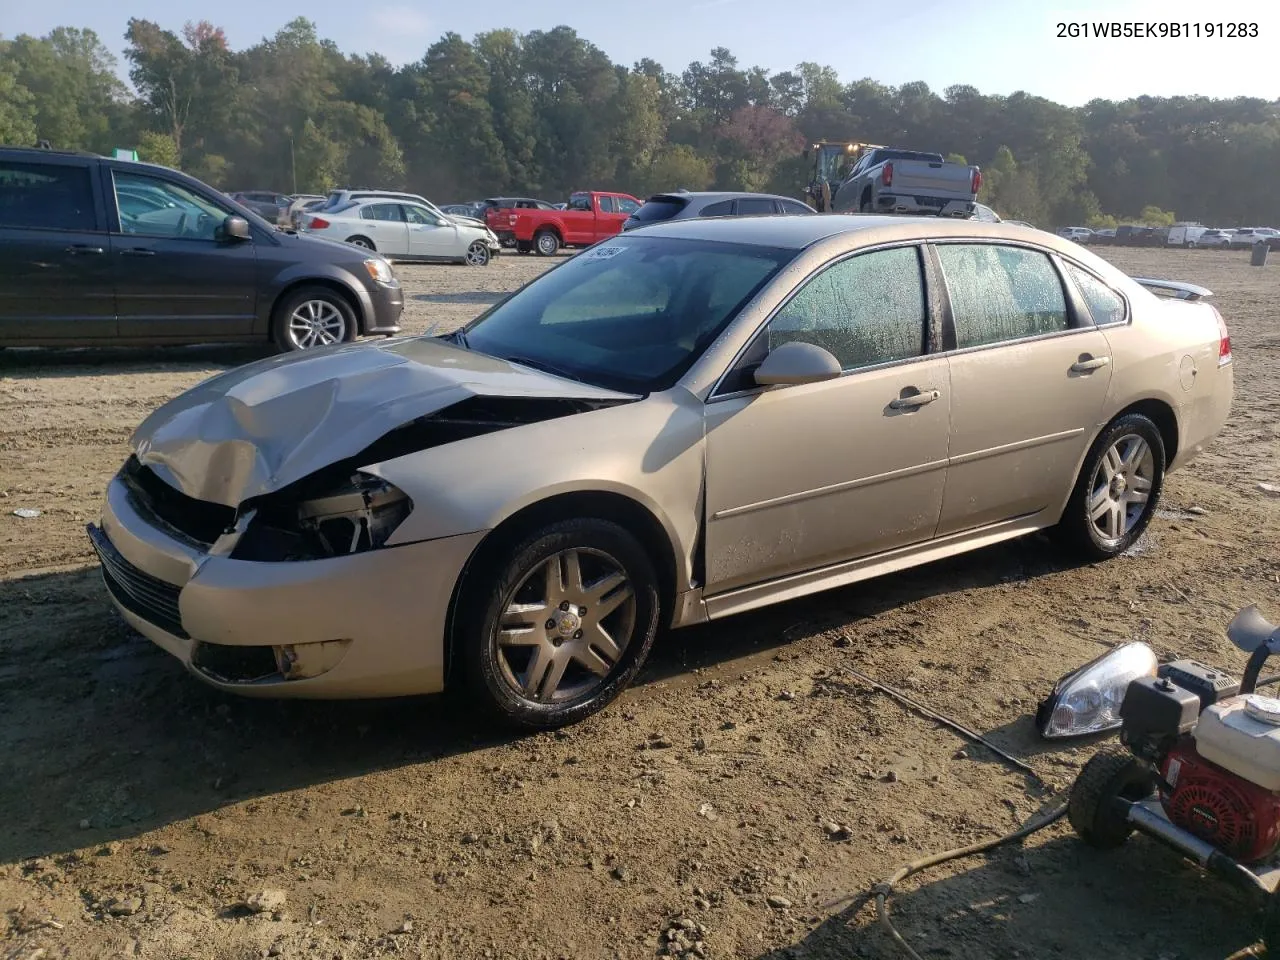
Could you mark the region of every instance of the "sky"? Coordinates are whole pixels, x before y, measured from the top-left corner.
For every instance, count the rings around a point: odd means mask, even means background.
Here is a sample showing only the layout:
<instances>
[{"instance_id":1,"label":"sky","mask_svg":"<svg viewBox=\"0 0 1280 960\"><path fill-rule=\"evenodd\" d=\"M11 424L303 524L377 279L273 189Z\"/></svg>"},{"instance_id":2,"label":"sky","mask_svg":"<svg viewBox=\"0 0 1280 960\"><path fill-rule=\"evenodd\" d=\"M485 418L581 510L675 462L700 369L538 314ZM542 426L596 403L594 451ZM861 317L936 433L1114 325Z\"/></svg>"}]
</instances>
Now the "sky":
<instances>
[{"instance_id":1,"label":"sky","mask_svg":"<svg viewBox=\"0 0 1280 960\"><path fill-rule=\"evenodd\" d=\"M61 25L92 28L116 55L123 54L123 34L129 16L153 20L176 33L187 20L208 19L224 29L233 49L252 45L300 14L316 22L320 36L334 40L344 52L378 52L397 64L418 60L440 35L451 30L466 37L501 26L524 31L569 25L620 64L650 57L676 73L695 60L707 60L711 47L728 46L743 67L760 65L775 73L807 60L834 67L844 82L866 77L891 85L921 80L937 91L961 82L986 93L1006 94L1021 90L1072 106L1097 98L1122 99L1142 95L1256 96L1280 100L1280 4L1270 0L1204 2L1200 0L835 0L812 4L767 0L494 0L482 4L451 0L274 0L270 5L259 0L67 0L0 0L0 35L41 34ZM1058 37L1060 23L1116 22L1256 24L1257 37L1188 39Z\"/></svg>"}]
</instances>

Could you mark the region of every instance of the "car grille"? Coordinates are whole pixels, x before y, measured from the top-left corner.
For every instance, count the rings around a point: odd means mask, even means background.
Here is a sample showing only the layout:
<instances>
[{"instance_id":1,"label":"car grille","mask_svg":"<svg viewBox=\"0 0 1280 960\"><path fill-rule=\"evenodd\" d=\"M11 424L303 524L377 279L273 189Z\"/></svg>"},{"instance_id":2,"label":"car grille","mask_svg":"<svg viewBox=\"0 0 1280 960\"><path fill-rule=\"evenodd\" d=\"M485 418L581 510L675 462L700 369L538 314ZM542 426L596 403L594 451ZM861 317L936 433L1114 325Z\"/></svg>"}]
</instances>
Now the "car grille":
<instances>
[{"instance_id":1,"label":"car grille","mask_svg":"<svg viewBox=\"0 0 1280 960\"><path fill-rule=\"evenodd\" d=\"M111 594L123 607L141 618L173 635L184 639L188 636L182 627L178 601L181 588L151 576L132 565L114 546L102 531L93 524L87 526L88 535L100 561L104 583Z\"/></svg>"},{"instance_id":2,"label":"car grille","mask_svg":"<svg viewBox=\"0 0 1280 960\"><path fill-rule=\"evenodd\" d=\"M123 467L122 476L131 491L156 518L186 537L206 546L212 543L235 522L236 512L234 508L189 497L172 487L137 459L136 455L131 455Z\"/></svg>"}]
</instances>

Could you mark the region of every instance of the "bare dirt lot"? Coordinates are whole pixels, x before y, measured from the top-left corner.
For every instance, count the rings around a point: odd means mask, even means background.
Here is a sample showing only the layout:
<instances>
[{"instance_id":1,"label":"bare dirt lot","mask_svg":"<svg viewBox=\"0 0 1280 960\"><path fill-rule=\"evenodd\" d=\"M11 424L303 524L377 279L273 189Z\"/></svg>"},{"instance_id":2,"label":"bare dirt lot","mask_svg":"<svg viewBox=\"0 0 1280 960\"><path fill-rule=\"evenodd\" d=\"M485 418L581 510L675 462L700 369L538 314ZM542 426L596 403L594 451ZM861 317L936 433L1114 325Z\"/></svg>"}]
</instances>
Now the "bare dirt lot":
<instances>
[{"instance_id":1,"label":"bare dirt lot","mask_svg":"<svg viewBox=\"0 0 1280 960\"><path fill-rule=\"evenodd\" d=\"M256 356L248 350L9 351L0 365L0 958L405 957L598 958L655 956L678 917L706 957L833 958L896 956L870 910L824 910L831 898L861 891L905 861L1008 831L1037 811L1049 795L993 757L851 679L846 665L914 693L1029 761L1054 789L1066 789L1092 747L1045 749L1028 718L1056 676L1114 644L1135 638L1238 671L1244 662L1222 634L1235 608L1253 601L1280 618L1280 502L1257 485L1280 482L1280 266L1249 268L1247 253L1136 250L1111 254L1128 272L1189 280L1212 288L1234 336L1237 400L1232 421L1212 449L1167 484L1163 510L1140 554L1095 567L1074 566L1037 537L722 623L660 637L640 682L605 713L565 732L514 739L475 729L459 705L437 698L377 703L262 703L210 693L171 659L126 629L109 606L83 531L136 423L157 404L212 373ZM1061 823L1018 847L947 865L905 883L895 907L904 936L927 957L1218 959L1250 942L1254 916L1225 889L1144 838L1106 856L1084 849ZM541 259L506 256L489 268L399 267L410 294L407 328L453 327L546 266ZM13 516L21 506L44 511L33 520Z\"/></svg>"}]
</instances>

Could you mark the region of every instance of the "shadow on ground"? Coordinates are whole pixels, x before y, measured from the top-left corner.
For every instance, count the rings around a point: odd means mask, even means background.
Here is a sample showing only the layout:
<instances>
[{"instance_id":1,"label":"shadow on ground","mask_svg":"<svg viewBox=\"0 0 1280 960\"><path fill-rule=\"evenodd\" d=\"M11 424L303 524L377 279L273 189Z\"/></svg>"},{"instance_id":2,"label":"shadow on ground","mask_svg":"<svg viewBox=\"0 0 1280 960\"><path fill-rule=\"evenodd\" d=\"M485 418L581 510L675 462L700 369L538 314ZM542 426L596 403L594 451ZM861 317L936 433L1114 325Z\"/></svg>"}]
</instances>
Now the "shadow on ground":
<instances>
[{"instance_id":1,"label":"shadow on ground","mask_svg":"<svg viewBox=\"0 0 1280 960\"><path fill-rule=\"evenodd\" d=\"M889 902L890 918L906 942L926 960L992 960L996 958L1132 958L1136 960L1220 960L1255 941L1260 924L1260 912L1226 886L1148 838L1136 836L1118 850L1102 853L1085 846L1062 827L1054 827L1050 840L998 849L990 854L946 864L909 879ZM812 930L802 941L762 956L759 960L837 960L908 957L876 920L875 901L864 894ZM1185 903L1197 903L1196 916L1186 916ZM1097 918L1081 925L1081 917Z\"/></svg>"},{"instance_id":2,"label":"shadow on ground","mask_svg":"<svg viewBox=\"0 0 1280 960\"><path fill-rule=\"evenodd\" d=\"M230 697L204 687L168 656L132 632L109 606L96 567L0 582L0 781L1 863L136 835L237 801L410 764L506 742L512 734L478 727L473 715L448 696L362 702L259 701ZM873 588L853 587L660 637L639 684L679 678L695 668L730 662L933 595L1061 570L1061 554L1032 538L880 579ZM1010 750L1033 739L1009 734Z\"/></svg>"}]
</instances>

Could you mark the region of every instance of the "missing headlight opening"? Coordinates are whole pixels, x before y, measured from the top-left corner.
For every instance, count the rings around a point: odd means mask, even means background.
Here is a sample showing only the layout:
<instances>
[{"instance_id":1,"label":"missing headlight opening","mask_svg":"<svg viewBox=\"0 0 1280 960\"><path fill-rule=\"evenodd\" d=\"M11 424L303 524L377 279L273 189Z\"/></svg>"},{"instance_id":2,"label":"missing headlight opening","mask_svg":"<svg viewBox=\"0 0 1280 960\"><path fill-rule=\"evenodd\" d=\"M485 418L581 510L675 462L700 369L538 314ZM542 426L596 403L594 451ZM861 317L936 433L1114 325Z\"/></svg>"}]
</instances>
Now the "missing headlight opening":
<instances>
[{"instance_id":1,"label":"missing headlight opening","mask_svg":"<svg viewBox=\"0 0 1280 960\"><path fill-rule=\"evenodd\" d=\"M390 484L370 476L358 475L352 478L350 488L300 503L297 508L299 527L316 538L328 557L357 553L381 546L409 512L410 504L408 497Z\"/></svg>"},{"instance_id":2,"label":"missing headlight opening","mask_svg":"<svg viewBox=\"0 0 1280 960\"><path fill-rule=\"evenodd\" d=\"M315 483L264 498L258 504L258 513L231 555L236 559L267 561L292 561L322 559L360 553L381 547L412 509L411 499L392 484L367 474L355 473L343 482Z\"/></svg>"}]
</instances>

